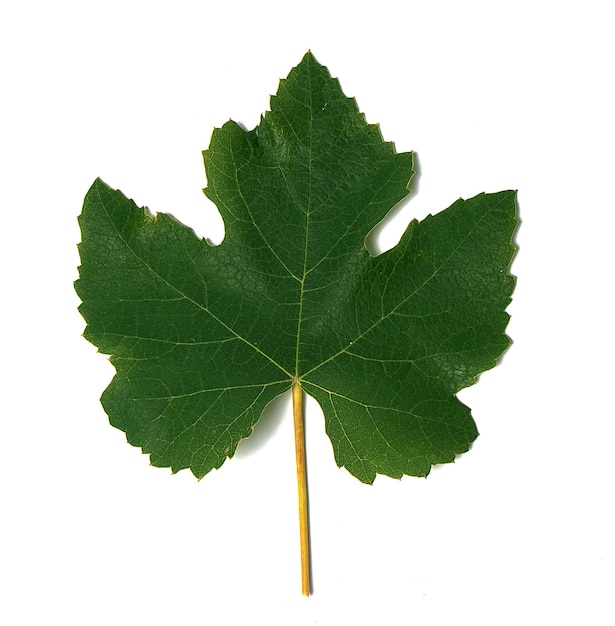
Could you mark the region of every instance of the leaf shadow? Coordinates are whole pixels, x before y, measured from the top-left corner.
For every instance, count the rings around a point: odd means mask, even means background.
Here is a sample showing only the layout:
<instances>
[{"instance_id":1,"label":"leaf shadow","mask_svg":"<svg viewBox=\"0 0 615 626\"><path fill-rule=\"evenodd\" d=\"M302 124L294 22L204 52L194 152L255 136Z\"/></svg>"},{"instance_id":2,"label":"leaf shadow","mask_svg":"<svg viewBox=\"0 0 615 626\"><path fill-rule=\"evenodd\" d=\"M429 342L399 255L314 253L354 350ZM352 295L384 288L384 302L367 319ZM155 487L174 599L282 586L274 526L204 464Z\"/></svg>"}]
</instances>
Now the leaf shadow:
<instances>
[{"instance_id":1,"label":"leaf shadow","mask_svg":"<svg viewBox=\"0 0 615 626\"><path fill-rule=\"evenodd\" d=\"M274 398L264 409L251 435L247 438L241 440L236 449L234 456L236 458L244 458L248 457L262 449L278 430L284 418L291 411L291 398L290 391L287 391Z\"/></svg>"},{"instance_id":2,"label":"leaf shadow","mask_svg":"<svg viewBox=\"0 0 615 626\"><path fill-rule=\"evenodd\" d=\"M413 151L413 164L414 174L409 183L409 187L410 193L397 203L385 216L381 221L377 223L367 235L365 239L365 246L371 256L375 257L394 247L398 243L413 217L407 211L407 206L410 202L419 192L421 172L420 160L416 151Z\"/></svg>"}]
</instances>

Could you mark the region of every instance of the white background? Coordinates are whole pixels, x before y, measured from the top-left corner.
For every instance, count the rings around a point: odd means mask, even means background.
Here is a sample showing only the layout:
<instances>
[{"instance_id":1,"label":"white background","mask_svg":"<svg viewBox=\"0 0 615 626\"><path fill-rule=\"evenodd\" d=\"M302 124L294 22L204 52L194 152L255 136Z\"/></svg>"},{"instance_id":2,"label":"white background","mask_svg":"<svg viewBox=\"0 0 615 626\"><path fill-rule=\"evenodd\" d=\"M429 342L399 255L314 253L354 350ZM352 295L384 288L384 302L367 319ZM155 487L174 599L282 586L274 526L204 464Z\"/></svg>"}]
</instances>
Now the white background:
<instances>
[{"instance_id":1,"label":"white background","mask_svg":"<svg viewBox=\"0 0 615 626\"><path fill-rule=\"evenodd\" d=\"M610 625L615 623L613 516L613 349L614 115L612 18L608 2L311 1L307 2L69 2L4 2L0 11L0 181L2 297L0 623L8 625L320 624ZM515 343L498 366L459 396L472 407L481 435L471 451L426 478L378 479L367 487L336 467L318 407L309 402L307 419L314 596L301 597L292 429L284 396L231 461L198 483L190 473L156 469L109 424L97 399L112 377L112 366L81 337L84 326L72 284L77 275L78 212L88 187L97 175L154 211L166 211L218 242L223 231L215 210L200 190L205 184L200 151L207 147L212 129L231 117L251 129L268 106L268 97L308 49L340 79L345 92L401 151L416 149L420 171L412 201L405 204L388 236L393 243L406 222L483 191L518 189L521 224L513 270L518 277L509 331Z\"/></svg>"}]
</instances>

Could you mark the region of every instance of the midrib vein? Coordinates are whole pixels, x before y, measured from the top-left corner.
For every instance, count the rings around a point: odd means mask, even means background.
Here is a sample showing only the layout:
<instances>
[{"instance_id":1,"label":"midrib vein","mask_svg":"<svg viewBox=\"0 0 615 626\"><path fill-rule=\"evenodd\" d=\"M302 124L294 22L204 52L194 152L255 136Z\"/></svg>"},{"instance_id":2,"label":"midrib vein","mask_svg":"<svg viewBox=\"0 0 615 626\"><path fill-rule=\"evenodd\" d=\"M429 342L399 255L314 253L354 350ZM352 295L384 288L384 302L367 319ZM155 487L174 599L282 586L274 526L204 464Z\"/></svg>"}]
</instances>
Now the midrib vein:
<instances>
[{"instance_id":1,"label":"midrib vein","mask_svg":"<svg viewBox=\"0 0 615 626\"><path fill-rule=\"evenodd\" d=\"M297 324L296 343L295 377L299 379L299 360L302 319L308 256L310 218L311 208L312 174L312 143L313 121L312 94L310 75L308 70L309 118L308 143L307 193L305 213L305 225L304 254L302 271L300 281L299 307Z\"/></svg>"}]
</instances>

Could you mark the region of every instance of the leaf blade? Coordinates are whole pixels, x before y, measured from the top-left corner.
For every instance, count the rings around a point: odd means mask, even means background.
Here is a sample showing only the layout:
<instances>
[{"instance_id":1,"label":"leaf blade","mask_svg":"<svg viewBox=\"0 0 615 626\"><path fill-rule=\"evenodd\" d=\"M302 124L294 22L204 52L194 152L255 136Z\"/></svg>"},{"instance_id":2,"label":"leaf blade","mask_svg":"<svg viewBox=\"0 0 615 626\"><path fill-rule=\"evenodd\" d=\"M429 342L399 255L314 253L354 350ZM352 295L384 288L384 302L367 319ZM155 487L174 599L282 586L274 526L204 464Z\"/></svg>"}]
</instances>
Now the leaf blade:
<instances>
[{"instance_id":1,"label":"leaf blade","mask_svg":"<svg viewBox=\"0 0 615 626\"><path fill-rule=\"evenodd\" d=\"M413 172L412 153L397 154L325 69L309 52L281 85L257 128L248 132L232 121L215 130L204 158L208 181L205 194L218 205L227 229L221 246L211 246L164 213L153 217L98 179L87 194L80 220L82 233L80 278L76 285L87 324L85 336L111 357L117 373L101 400L113 424L125 431L129 441L151 455L152 463L177 470L188 467L200 478L232 455L240 439L249 435L265 406L296 380L321 403L337 463L365 482L372 482L378 473L398 478L404 475L427 475L432 464L449 462L468 449L478 432L470 412L454 395L495 363L510 342L505 332L514 281L509 273L516 209L515 192L484 194L454 203L445 211L410 224L397 246L381 256L371 257L364 246L366 236L408 192Z\"/></svg>"}]
</instances>

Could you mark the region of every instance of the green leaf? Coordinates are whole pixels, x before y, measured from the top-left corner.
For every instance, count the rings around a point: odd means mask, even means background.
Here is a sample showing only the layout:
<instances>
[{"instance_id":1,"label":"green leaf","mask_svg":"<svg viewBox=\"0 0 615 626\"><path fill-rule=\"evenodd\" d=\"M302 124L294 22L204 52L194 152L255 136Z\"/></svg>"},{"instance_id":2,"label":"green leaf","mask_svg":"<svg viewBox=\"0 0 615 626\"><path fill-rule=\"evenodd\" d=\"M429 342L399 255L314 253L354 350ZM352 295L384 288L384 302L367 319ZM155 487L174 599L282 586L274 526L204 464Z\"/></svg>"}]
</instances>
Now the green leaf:
<instances>
[{"instance_id":1,"label":"green leaf","mask_svg":"<svg viewBox=\"0 0 615 626\"><path fill-rule=\"evenodd\" d=\"M87 193L79 220L82 232L80 277L76 284L86 325L85 337L110 357L117 373L101 399L112 424L126 432L128 441L150 455L152 465L190 470L199 478L232 456L239 441L250 435L265 406L297 380L321 405L337 462L363 482L372 482L377 474L425 476L433 464L450 462L468 448L478 433L470 411L454 395L495 363L510 342L504 331L514 282L508 271L513 253L511 240L516 224L515 192L507 191L460 200L438 214L410 224L396 248L378 256L370 256L364 244L367 235L407 193L412 172L412 153L396 154L392 144L383 141L377 126L367 124L353 99L344 96L336 79L309 53L281 84L259 126L250 132L231 121L213 132L210 147L204 154L208 185L205 194L217 204L225 223L225 238L219 246L212 246L167 214L152 215L98 179Z\"/></svg>"}]
</instances>

